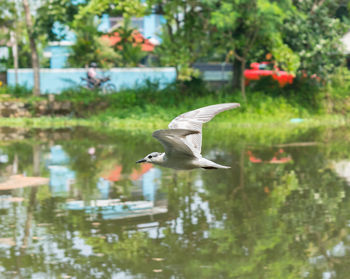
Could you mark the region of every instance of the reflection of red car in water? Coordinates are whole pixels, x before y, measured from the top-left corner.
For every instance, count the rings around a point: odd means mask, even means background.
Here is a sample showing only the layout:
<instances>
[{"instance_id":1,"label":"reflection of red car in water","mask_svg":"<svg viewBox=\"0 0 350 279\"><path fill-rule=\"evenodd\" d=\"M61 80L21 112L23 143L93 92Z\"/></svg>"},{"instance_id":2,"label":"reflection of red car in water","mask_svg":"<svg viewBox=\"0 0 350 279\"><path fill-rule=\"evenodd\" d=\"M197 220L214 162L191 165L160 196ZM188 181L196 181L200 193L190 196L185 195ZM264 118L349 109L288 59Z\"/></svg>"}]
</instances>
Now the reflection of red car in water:
<instances>
[{"instance_id":1,"label":"reflection of red car in water","mask_svg":"<svg viewBox=\"0 0 350 279\"><path fill-rule=\"evenodd\" d=\"M249 161L253 163L263 163L280 164L287 163L292 161L292 159L289 155L282 157L284 154L285 153L283 149L280 149L276 152L275 152L273 157L268 160L264 160L260 158L255 156L252 151L248 150L247 153L247 154L249 157Z\"/></svg>"},{"instance_id":2,"label":"reflection of red car in water","mask_svg":"<svg viewBox=\"0 0 350 279\"><path fill-rule=\"evenodd\" d=\"M293 83L294 75L291 74L284 71L282 71L271 63L269 62L263 62L259 63L255 62L250 64L251 69L247 69L244 71L245 83L247 86L250 82L251 81L258 80L262 77L266 76L270 76L279 83L280 87L284 87L287 83L291 84Z\"/></svg>"}]
</instances>

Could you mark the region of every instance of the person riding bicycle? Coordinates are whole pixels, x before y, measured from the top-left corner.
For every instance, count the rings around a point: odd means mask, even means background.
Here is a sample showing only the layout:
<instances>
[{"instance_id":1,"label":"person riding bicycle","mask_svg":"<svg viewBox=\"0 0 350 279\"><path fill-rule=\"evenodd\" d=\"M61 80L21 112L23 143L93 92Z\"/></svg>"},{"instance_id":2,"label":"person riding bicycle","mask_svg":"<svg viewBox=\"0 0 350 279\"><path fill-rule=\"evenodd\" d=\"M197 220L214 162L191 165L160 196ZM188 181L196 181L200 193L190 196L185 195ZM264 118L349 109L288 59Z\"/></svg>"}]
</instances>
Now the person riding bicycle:
<instances>
[{"instance_id":1,"label":"person riding bicycle","mask_svg":"<svg viewBox=\"0 0 350 279\"><path fill-rule=\"evenodd\" d=\"M98 77L97 74L96 70L98 65L94 62L92 62L87 72L87 78L85 78L81 77L81 86L85 88L90 90L94 90L98 89L98 90L103 92L103 94L108 94L116 91L116 87L113 83L109 82L111 77L107 76L102 76Z\"/></svg>"},{"instance_id":2,"label":"person riding bicycle","mask_svg":"<svg viewBox=\"0 0 350 279\"><path fill-rule=\"evenodd\" d=\"M96 70L97 68L97 64L94 62L93 61L90 65L90 66L87 73L87 79L89 88L92 88L99 87L101 82L101 78L99 78L98 79Z\"/></svg>"}]
</instances>

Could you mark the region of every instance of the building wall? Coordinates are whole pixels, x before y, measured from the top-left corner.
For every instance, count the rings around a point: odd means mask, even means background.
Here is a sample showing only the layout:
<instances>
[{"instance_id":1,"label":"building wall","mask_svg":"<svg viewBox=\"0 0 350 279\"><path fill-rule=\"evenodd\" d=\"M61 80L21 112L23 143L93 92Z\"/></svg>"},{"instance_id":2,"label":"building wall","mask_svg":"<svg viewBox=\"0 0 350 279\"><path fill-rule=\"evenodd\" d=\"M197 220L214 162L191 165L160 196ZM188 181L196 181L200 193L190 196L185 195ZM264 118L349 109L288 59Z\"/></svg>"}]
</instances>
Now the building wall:
<instances>
[{"instance_id":1,"label":"building wall","mask_svg":"<svg viewBox=\"0 0 350 279\"><path fill-rule=\"evenodd\" d=\"M152 38L157 40L158 42L162 42L160 37L162 24L166 22L163 16L155 14L154 14L149 15L144 17L143 31L141 32L145 38L150 39Z\"/></svg>"},{"instance_id":2,"label":"building wall","mask_svg":"<svg viewBox=\"0 0 350 279\"><path fill-rule=\"evenodd\" d=\"M103 73L102 71L98 71L99 76L110 76L111 82L115 84L118 90L125 88L133 88L145 84L146 80L155 81L159 81L161 88L176 80L176 73L175 68L167 67L163 68L113 68ZM81 77L86 77L87 69L82 69L71 68L69 69L40 69L40 85L42 93L48 93L59 94L64 89L75 87L78 87L81 83ZM32 69L18 69L18 76L19 84L31 88L33 87L33 73ZM13 69L9 69L7 72L7 82L9 86L15 86L15 74Z\"/></svg>"},{"instance_id":3,"label":"building wall","mask_svg":"<svg viewBox=\"0 0 350 279\"><path fill-rule=\"evenodd\" d=\"M53 69L60 69L65 67L66 65L69 54L71 53L70 46L66 46L59 45L55 46L49 46L47 50L51 52L50 64L50 68Z\"/></svg>"}]
</instances>

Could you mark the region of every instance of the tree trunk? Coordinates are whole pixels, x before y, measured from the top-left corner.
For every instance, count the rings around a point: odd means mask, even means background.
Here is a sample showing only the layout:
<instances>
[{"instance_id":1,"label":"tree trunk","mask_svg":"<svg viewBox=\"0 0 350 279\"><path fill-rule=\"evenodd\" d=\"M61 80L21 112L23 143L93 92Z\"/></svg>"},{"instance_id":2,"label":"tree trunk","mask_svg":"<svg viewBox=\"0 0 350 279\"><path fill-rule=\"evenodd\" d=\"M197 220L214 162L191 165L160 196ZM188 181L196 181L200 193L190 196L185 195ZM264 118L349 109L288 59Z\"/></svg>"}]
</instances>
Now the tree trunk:
<instances>
[{"instance_id":1,"label":"tree trunk","mask_svg":"<svg viewBox=\"0 0 350 279\"><path fill-rule=\"evenodd\" d=\"M245 86L245 81L244 72L246 65L246 59L243 59L241 62L241 77L240 82L241 88L241 92L243 100L246 101Z\"/></svg>"},{"instance_id":2,"label":"tree trunk","mask_svg":"<svg viewBox=\"0 0 350 279\"><path fill-rule=\"evenodd\" d=\"M26 26L29 40L30 44L31 54L32 66L34 74L34 80L33 95L37 95L36 96L40 95L40 70L38 53L37 49L33 32L33 24L31 18L30 8L29 5L28 0L23 0L23 5L25 13L26 21Z\"/></svg>"},{"instance_id":3,"label":"tree trunk","mask_svg":"<svg viewBox=\"0 0 350 279\"><path fill-rule=\"evenodd\" d=\"M244 72L246 65L246 61L245 59L239 60L241 59L234 58L233 65L233 76L232 83L233 89L241 90L242 97L244 101L246 101L245 88L245 81Z\"/></svg>"},{"instance_id":4,"label":"tree trunk","mask_svg":"<svg viewBox=\"0 0 350 279\"><path fill-rule=\"evenodd\" d=\"M236 58L235 57L233 61L233 65L232 74L233 72L232 81L232 85L233 89L240 89L240 82L242 74L241 71L241 61Z\"/></svg>"},{"instance_id":5,"label":"tree trunk","mask_svg":"<svg viewBox=\"0 0 350 279\"><path fill-rule=\"evenodd\" d=\"M41 152L41 148L39 144L34 144L33 149L33 176L37 177L40 176L40 162Z\"/></svg>"}]
</instances>

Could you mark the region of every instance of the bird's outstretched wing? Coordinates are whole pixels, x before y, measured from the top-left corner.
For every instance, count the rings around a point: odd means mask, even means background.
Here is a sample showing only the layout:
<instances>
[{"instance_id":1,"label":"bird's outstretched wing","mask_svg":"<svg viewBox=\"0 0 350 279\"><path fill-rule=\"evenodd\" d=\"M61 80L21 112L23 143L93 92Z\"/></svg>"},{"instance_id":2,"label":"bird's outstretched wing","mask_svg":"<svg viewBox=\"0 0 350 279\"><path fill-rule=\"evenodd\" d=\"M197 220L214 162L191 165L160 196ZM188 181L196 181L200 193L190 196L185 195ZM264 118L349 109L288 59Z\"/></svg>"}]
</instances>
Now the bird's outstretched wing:
<instances>
[{"instance_id":1,"label":"bird's outstretched wing","mask_svg":"<svg viewBox=\"0 0 350 279\"><path fill-rule=\"evenodd\" d=\"M185 139L186 141L186 136L199 133L198 131L183 129L168 129L164 130L158 130L154 132L153 132L152 136L154 137L164 146L166 155L171 157L173 153L174 154L189 156L195 156L195 155L192 149L186 144Z\"/></svg>"},{"instance_id":2,"label":"bird's outstretched wing","mask_svg":"<svg viewBox=\"0 0 350 279\"><path fill-rule=\"evenodd\" d=\"M198 133L194 134L190 134L186 136L185 142L190 148L192 150L198 155L201 153L202 137L202 125L207 122L211 120L214 116L221 112L241 106L239 103L225 103L223 104L219 104L208 106L191 111L180 115L173 119L168 126L171 129L185 129L189 130L198 131Z\"/></svg>"}]
</instances>

